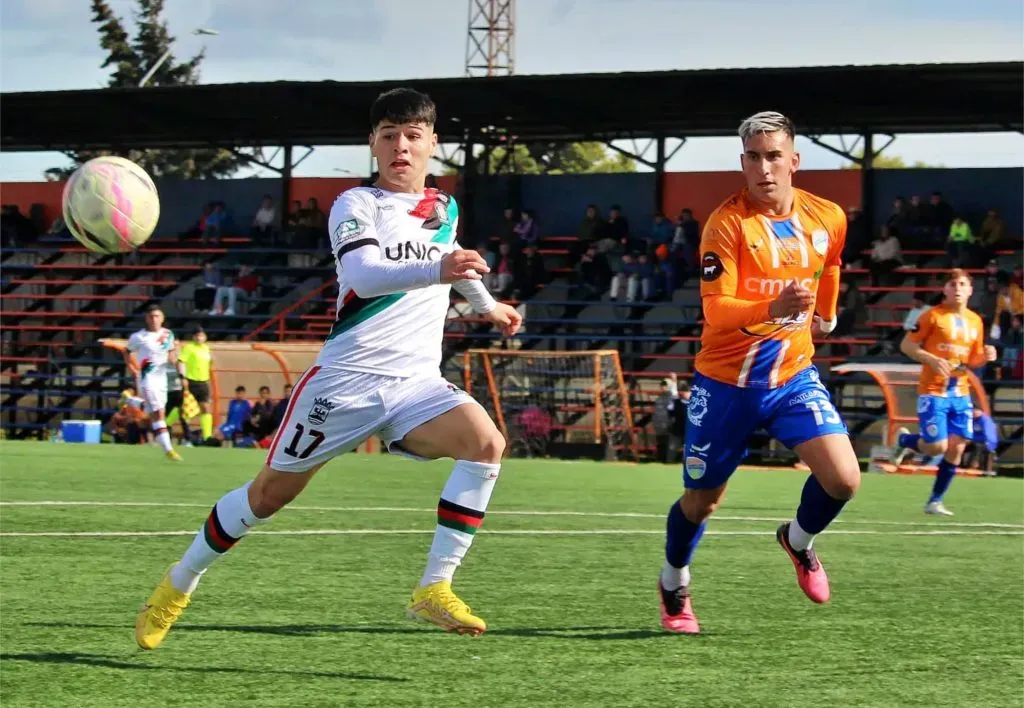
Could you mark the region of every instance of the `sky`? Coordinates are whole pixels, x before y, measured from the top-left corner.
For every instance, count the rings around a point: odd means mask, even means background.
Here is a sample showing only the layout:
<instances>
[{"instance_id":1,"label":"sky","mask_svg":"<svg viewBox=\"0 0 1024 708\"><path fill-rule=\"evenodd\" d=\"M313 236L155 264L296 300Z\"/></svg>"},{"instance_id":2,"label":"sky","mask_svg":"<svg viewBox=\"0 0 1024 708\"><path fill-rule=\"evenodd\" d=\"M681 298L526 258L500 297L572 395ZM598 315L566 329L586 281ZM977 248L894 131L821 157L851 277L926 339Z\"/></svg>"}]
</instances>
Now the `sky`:
<instances>
[{"instance_id":1,"label":"sky","mask_svg":"<svg viewBox=\"0 0 1024 708\"><path fill-rule=\"evenodd\" d=\"M749 67L1024 60L1024 4L1019 0L793 0L785 3L765 0L516 0L515 68L517 75ZM445 0L428 4L417 0L166 0L166 15L181 59L205 47L202 81L209 84L277 80L389 80L464 76L469 0ZM0 4L0 88L1 92L98 88L105 85L108 73L98 67L104 58L90 19L89 0L3 0ZM1024 166L1024 136L1017 134L900 136L886 152L906 159L951 167ZM733 137L689 140L667 166L676 171L729 170L737 168L739 148ZM367 175L370 167L367 148L318 147L295 171L296 176ZM67 163L60 153L0 153L0 180L30 181L40 179L44 168ZM846 161L800 137L803 169L835 169ZM111 7L130 24L133 0L111 0ZM215 28L216 37L190 36L195 27Z\"/></svg>"}]
</instances>

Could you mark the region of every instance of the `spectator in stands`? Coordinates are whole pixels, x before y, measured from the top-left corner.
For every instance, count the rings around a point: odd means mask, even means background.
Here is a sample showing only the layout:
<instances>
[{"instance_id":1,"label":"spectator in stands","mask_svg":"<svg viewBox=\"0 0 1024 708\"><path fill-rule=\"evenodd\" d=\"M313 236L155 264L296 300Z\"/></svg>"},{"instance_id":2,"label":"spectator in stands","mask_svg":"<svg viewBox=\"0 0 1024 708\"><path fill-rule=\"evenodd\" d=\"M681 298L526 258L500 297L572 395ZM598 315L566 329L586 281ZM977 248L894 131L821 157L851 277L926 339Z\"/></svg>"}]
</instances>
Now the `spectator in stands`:
<instances>
[{"instance_id":1,"label":"spectator in stands","mask_svg":"<svg viewBox=\"0 0 1024 708\"><path fill-rule=\"evenodd\" d=\"M584 252L599 239L605 222L601 216L596 204L588 204L577 230L577 243L574 245L573 254L577 255Z\"/></svg>"},{"instance_id":2,"label":"spectator in stands","mask_svg":"<svg viewBox=\"0 0 1024 708\"><path fill-rule=\"evenodd\" d=\"M928 210L925 215L925 224L930 228L932 235L932 242L937 245L943 242L949 233L950 227L953 221L954 215L953 207L945 201L941 192L936 191L931 194Z\"/></svg>"},{"instance_id":3,"label":"spectator in stands","mask_svg":"<svg viewBox=\"0 0 1024 708\"><path fill-rule=\"evenodd\" d=\"M1001 378L1010 380L1014 380L1022 378L1020 370L1021 360L1024 353L1024 317L1004 312L1002 319L1003 325L999 327L998 343L1001 350L1000 362L1001 366Z\"/></svg>"},{"instance_id":4,"label":"spectator in stands","mask_svg":"<svg viewBox=\"0 0 1024 708\"><path fill-rule=\"evenodd\" d=\"M499 299L505 298L511 293L514 281L515 265L515 258L512 253L512 244L506 241L499 243L499 250L495 266L491 272L492 277L490 283L491 293Z\"/></svg>"},{"instance_id":5,"label":"spectator in stands","mask_svg":"<svg viewBox=\"0 0 1024 708\"><path fill-rule=\"evenodd\" d=\"M305 209L300 213L299 222L300 244L310 248L317 248L326 249L329 245L327 227L327 218L321 210L315 197L309 197Z\"/></svg>"},{"instance_id":6,"label":"spectator in stands","mask_svg":"<svg viewBox=\"0 0 1024 708\"><path fill-rule=\"evenodd\" d=\"M908 243L918 246L929 246L928 223L930 210L926 205L922 205L920 195L911 195L907 212L906 225L908 229L906 235L908 239Z\"/></svg>"},{"instance_id":7,"label":"spectator in stands","mask_svg":"<svg viewBox=\"0 0 1024 708\"><path fill-rule=\"evenodd\" d=\"M681 287L687 273L696 272L697 268L700 237L700 224L694 217L691 208L683 208L680 212L674 234L671 249L677 276L675 287Z\"/></svg>"},{"instance_id":8,"label":"spectator in stands","mask_svg":"<svg viewBox=\"0 0 1024 708\"><path fill-rule=\"evenodd\" d=\"M616 244L614 250L621 254L631 253L634 249L632 248L629 224L628 220L622 213L621 207L616 204L610 207L608 220L605 224L602 239L608 239L612 241Z\"/></svg>"},{"instance_id":9,"label":"spectator in stands","mask_svg":"<svg viewBox=\"0 0 1024 708\"><path fill-rule=\"evenodd\" d=\"M996 251L1005 239L1007 231L1005 222L995 209L989 209L986 218L982 224L977 239L977 262L981 263L993 258Z\"/></svg>"},{"instance_id":10,"label":"spectator in stands","mask_svg":"<svg viewBox=\"0 0 1024 708\"><path fill-rule=\"evenodd\" d=\"M204 265L200 278L203 285L195 287L194 294L194 310L214 314L214 302L217 291L223 284L223 279L219 270L213 262L209 262Z\"/></svg>"},{"instance_id":11,"label":"spectator in stands","mask_svg":"<svg viewBox=\"0 0 1024 708\"><path fill-rule=\"evenodd\" d=\"M614 300L618 299L620 292L625 289L626 302L635 302L639 296L645 301L651 298L653 283L653 270L645 252L632 253L622 256L622 263L618 273L613 277L611 285L610 298Z\"/></svg>"},{"instance_id":12,"label":"spectator in stands","mask_svg":"<svg viewBox=\"0 0 1024 708\"><path fill-rule=\"evenodd\" d=\"M269 386L264 385L259 388L259 399L252 407L249 419L245 428L245 433L251 436L257 441L263 440L274 431L273 416L275 403L271 398L271 392Z\"/></svg>"},{"instance_id":13,"label":"spectator in stands","mask_svg":"<svg viewBox=\"0 0 1024 708\"><path fill-rule=\"evenodd\" d=\"M251 403L247 400L245 387L240 385L235 388L235 396L229 403L228 411L225 418L225 422L215 430L215 438L220 441L233 441L243 436L246 424L249 420L252 409Z\"/></svg>"},{"instance_id":14,"label":"spectator in stands","mask_svg":"<svg viewBox=\"0 0 1024 708\"><path fill-rule=\"evenodd\" d=\"M909 225L908 221L909 211L903 196L897 196L893 202L892 211L886 222L885 226L889 228L896 228L898 233L907 233Z\"/></svg>"},{"instance_id":15,"label":"spectator in stands","mask_svg":"<svg viewBox=\"0 0 1024 708\"><path fill-rule=\"evenodd\" d=\"M242 265L239 269L238 275L234 283L230 286L221 286L217 288L215 304L211 314L221 313L227 316L234 316L236 313L237 299L240 295L244 297L252 297L259 287L259 278L253 271L252 267Z\"/></svg>"},{"instance_id":16,"label":"spectator in stands","mask_svg":"<svg viewBox=\"0 0 1024 708\"><path fill-rule=\"evenodd\" d=\"M656 212L654 215L648 238L648 252L654 254L657 247L663 245L670 246L673 240L675 228L665 217L661 212Z\"/></svg>"},{"instance_id":17,"label":"spectator in stands","mask_svg":"<svg viewBox=\"0 0 1024 708\"><path fill-rule=\"evenodd\" d=\"M277 233L276 226L277 212L271 195L265 195L259 208L254 215L251 230L251 236L254 241L274 247Z\"/></svg>"},{"instance_id":18,"label":"spectator in stands","mask_svg":"<svg viewBox=\"0 0 1024 708\"><path fill-rule=\"evenodd\" d=\"M584 300L597 300L608 289L612 276L606 257L598 251L596 245L591 244L583 254L575 266L575 286L572 297Z\"/></svg>"},{"instance_id":19,"label":"spectator in stands","mask_svg":"<svg viewBox=\"0 0 1024 708\"><path fill-rule=\"evenodd\" d=\"M868 266L872 277L872 284L876 286L883 284L895 270L903 265L901 247L896 228L885 227L881 238L875 241L871 253L871 260Z\"/></svg>"},{"instance_id":20,"label":"spectator in stands","mask_svg":"<svg viewBox=\"0 0 1024 708\"><path fill-rule=\"evenodd\" d=\"M201 231L203 244L206 245L211 242L215 246L219 246L223 230L226 225L226 216L224 204L221 202L214 202L209 205L209 211L201 221Z\"/></svg>"},{"instance_id":21,"label":"spectator in stands","mask_svg":"<svg viewBox=\"0 0 1024 708\"><path fill-rule=\"evenodd\" d=\"M912 301L912 308L908 313L903 323L903 330L907 332L913 332L917 326L917 322L920 317L928 308L925 302L919 297L915 296Z\"/></svg>"},{"instance_id":22,"label":"spectator in stands","mask_svg":"<svg viewBox=\"0 0 1024 708\"><path fill-rule=\"evenodd\" d=\"M516 218L516 210L511 207L506 207L503 213L503 217L498 230L498 234L500 242L515 243L518 239L516 232L516 228L520 220Z\"/></svg>"},{"instance_id":23,"label":"spectator in stands","mask_svg":"<svg viewBox=\"0 0 1024 708\"><path fill-rule=\"evenodd\" d=\"M848 223L846 240L841 258L845 267L850 267L863 259L862 253L871 246L870 231L863 217L863 212L859 207L851 205L847 210L847 217Z\"/></svg>"},{"instance_id":24,"label":"spectator in stands","mask_svg":"<svg viewBox=\"0 0 1024 708\"><path fill-rule=\"evenodd\" d=\"M982 318L987 331L991 331L992 325L996 322L1000 296L1009 279L1005 277L1001 280L994 260L986 268L985 274L977 278L971 302L971 306Z\"/></svg>"},{"instance_id":25,"label":"spectator in stands","mask_svg":"<svg viewBox=\"0 0 1024 708\"><path fill-rule=\"evenodd\" d=\"M300 200L293 200L290 208L285 219L283 240L285 244L289 246L298 241L298 236L301 229L301 224L303 217L303 208Z\"/></svg>"},{"instance_id":26,"label":"spectator in stands","mask_svg":"<svg viewBox=\"0 0 1024 708\"><path fill-rule=\"evenodd\" d=\"M514 263L513 280L514 286L512 296L514 300L525 300L532 297L548 282L548 274L543 262L543 258L538 252L536 244L532 243L526 243L520 256L516 258Z\"/></svg>"},{"instance_id":27,"label":"spectator in stands","mask_svg":"<svg viewBox=\"0 0 1024 708\"><path fill-rule=\"evenodd\" d=\"M843 337L851 335L857 327L865 323L867 319L867 301L854 280L842 279L839 286L840 294L838 302L837 324L833 336L838 337Z\"/></svg>"},{"instance_id":28,"label":"spectator in stands","mask_svg":"<svg viewBox=\"0 0 1024 708\"><path fill-rule=\"evenodd\" d=\"M685 432L687 406L690 395L689 383L678 381L677 374L673 372L661 381L659 396L655 399L652 417L652 426L655 432L656 461L666 464L676 464L681 461L682 444Z\"/></svg>"},{"instance_id":29,"label":"spectator in stands","mask_svg":"<svg viewBox=\"0 0 1024 708\"><path fill-rule=\"evenodd\" d=\"M519 242L524 245L528 244L537 245L540 239L540 230L533 211L524 209L520 216L519 223L514 227L514 232Z\"/></svg>"},{"instance_id":30,"label":"spectator in stands","mask_svg":"<svg viewBox=\"0 0 1024 708\"><path fill-rule=\"evenodd\" d=\"M949 264L951 268L967 267L974 249L975 238L969 224L959 214L954 216L949 227L946 248Z\"/></svg>"},{"instance_id":31,"label":"spectator in stands","mask_svg":"<svg viewBox=\"0 0 1024 708\"><path fill-rule=\"evenodd\" d=\"M273 411L271 420L273 429L271 434L275 433L283 421L292 392L292 385L285 383L283 389L283 396L275 405Z\"/></svg>"},{"instance_id":32,"label":"spectator in stands","mask_svg":"<svg viewBox=\"0 0 1024 708\"><path fill-rule=\"evenodd\" d=\"M653 272L653 297L656 299L671 300L676 287L676 274L669 245L663 243L654 248L654 257L652 266Z\"/></svg>"}]
</instances>

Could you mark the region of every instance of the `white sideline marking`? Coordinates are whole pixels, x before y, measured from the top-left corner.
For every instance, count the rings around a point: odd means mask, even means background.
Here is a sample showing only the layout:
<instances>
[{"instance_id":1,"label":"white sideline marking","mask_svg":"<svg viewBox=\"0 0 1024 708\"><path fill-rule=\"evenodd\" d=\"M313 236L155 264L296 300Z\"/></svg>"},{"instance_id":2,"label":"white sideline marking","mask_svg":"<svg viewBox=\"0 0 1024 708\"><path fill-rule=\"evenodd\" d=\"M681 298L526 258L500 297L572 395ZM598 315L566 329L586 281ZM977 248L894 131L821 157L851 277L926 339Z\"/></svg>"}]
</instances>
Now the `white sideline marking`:
<instances>
[{"instance_id":1,"label":"white sideline marking","mask_svg":"<svg viewBox=\"0 0 1024 708\"><path fill-rule=\"evenodd\" d=\"M1 501L0 507L87 507L194 508L211 509L213 504L180 503L172 502L126 502L45 500L41 501ZM949 528L986 529L1024 529L1024 524L990 523L986 522L970 523L965 522L868 520L849 520L838 518L832 524L878 526L919 526ZM492 510L487 512L488 516L532 516L664 519L666 515L634 512L589 512L562 510ZM363 512L416 513L433 514L437 508L385 507L356 507L289 505L285 510L340 512L352 513ZM780 523L790 521L792 517L714 515L712 521L767 522Z\"/></svg>"},{"instance_id":2,"label":"white sideline marking","mask_svg":"<svg viewBox=\"0 0 1024 708\"><path fill-rule=\"evenodd\" d=\"M105 538L195 536L196 530L175 530L171 531L68 531L42 532L0 532L0 537L60 537ZM306 530L254 530L248 535L289 536L377 535L432 535L435 529L310 529ZM481 530L477 533L488 535L529 536L664 535L664 530L633 529L581 530ZM826 531L824 535L877 535L900 536L1024 536L1024 531L986 531L938 530L914 531L843 530ZM775 536L775 531L731 530L722 531L712 530L704 534L715 536Z\"/></svg>"}]
</instances>

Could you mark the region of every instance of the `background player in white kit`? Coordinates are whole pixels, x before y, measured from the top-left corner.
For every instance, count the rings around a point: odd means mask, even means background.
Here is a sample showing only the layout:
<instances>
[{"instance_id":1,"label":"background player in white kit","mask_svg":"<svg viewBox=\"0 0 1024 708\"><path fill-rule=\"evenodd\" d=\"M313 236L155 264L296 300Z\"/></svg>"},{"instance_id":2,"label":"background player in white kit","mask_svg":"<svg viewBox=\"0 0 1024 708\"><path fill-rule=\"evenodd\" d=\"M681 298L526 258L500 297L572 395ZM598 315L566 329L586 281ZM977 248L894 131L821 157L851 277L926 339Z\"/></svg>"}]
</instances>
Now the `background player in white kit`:
<instances>
[{"instance_id":1,"label":"background player in white kit","mask_svg":"<svg viewBox=\"0 0 1024 708\"><path fill-rule=\"evenodd\" d=\"M424 189L428 163L437 146L435 106L428 96L409 89L396 89L380 95L371 109L370 147L381 172L375 187L351 189L340 196L331 210L329 227L337 264L339 295L337 318L316 363L297 381L282 423L270 449L265 466L252 482L220 498L183 558L172 567L138 614L135 639L142 648L155 649L187 606L203 572L254 526L261 524L297 496L323 464L377 433L392 452L420 459L454 458L456 462L438 504L436 529L426 569L409 602L406 613L453 632L479 634L487 627L451 590L451 580L480 526L499 472L505 441L481 405L439 375L442 339L451 283L484 316L509 337L518 331L522 319L513 308L493 301L479 280L488 269L479 253L459 249L455 241L458 213L455 200L437 189Z\"/></svg>"},{"instance_id":2,"label":"background player in white kit","mask_svg":"<svg viewBox=\"0 0 1024 708\"><path fill-rule=\"evenodd\" d=\"M145 328L137 331L128 340L126 357L132 353L136 355L138 365L137 388L140 396L146 403L147 412L152 420L151 426L157 441L163 448L168 459L179 462L182 458L173 449L165 418L165 410L167 402L168 368L176 365L176 340L172 331L163 327L164 314L158 305L151 305L145 312Z\"/></svg>"}]
</instances>

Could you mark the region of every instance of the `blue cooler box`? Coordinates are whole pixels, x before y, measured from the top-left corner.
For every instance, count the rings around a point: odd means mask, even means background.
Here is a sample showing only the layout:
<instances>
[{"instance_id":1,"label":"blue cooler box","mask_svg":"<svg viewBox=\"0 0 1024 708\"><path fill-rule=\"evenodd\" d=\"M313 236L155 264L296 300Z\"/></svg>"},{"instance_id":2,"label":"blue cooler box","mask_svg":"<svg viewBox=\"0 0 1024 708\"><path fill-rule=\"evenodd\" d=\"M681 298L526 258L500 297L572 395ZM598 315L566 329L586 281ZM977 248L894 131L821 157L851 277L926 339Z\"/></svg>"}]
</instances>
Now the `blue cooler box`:
<instances>
[{"instance_id":1,"label":"blue cooler box","mask_svg":"<svg viewBox=\"0 0 1024 708\"><path fill-rule=\"evenodd\" d=\"M61 425L61 431L64 443L89 443L96 444L100 443L101 437L101 425L100 421L94 420L88 421L63 421Z\"/></svg>"}]
</instances>

